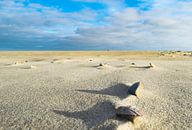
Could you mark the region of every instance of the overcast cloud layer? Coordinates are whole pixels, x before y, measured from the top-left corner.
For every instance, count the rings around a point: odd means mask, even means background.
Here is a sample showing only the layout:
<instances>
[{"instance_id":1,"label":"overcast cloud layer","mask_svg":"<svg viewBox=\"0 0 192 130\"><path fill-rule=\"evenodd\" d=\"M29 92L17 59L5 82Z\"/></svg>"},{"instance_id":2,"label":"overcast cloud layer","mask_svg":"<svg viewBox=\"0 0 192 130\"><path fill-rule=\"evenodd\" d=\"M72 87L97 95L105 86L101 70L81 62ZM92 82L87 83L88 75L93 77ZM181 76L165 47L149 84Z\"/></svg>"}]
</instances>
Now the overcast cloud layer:
<instances>
[{"instance_id":1,"label":"overcast cloud layer","mask_svg":"<svg viewBox=\"0 0 192 130\"><path fill-rule=\"evenodd\" d=\"M46 6L40 3L34 3L29 0L0 0L0 50L101 50L109 49L114 50L192 50L192 1L188 0L144 0L136 2L135 6L131 6L124 0L70 0L79 3L86 3L99 4L103 6L103 8L96 9L86 6L80 10L66 11L62 8L53 6Z\"/></svg>"}]
</instances>

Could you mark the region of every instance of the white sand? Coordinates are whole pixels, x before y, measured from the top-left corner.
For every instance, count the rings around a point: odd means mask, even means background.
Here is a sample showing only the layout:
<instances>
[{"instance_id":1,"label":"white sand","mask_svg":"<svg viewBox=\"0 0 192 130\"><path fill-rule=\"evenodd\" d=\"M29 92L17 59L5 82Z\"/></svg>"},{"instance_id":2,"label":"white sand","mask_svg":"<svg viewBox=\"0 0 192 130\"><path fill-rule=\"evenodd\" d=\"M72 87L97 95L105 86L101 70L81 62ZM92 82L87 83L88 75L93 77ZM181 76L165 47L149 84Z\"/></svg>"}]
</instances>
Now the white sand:
<instances>
[{"instance_id":1,"label":"white sand","mask_svg":"<svg viewBox=\"0 0 192 130\"><path fill-rule=\"evenodd\" d=\"M134 60L122 56L114 57L90 56L74 57L70 58L59 56L51 56L45 57L41 60L37 60L40 57L31 55L30 57L24 56L11 56L13 57L3 56L0 57L0 130L25 129L29 129L36 130L40 129L47 130L69 130L104 129L128 129L165 130L188 130L192 129L192 58L171 61L167 60L158 60L158 57L151 59L142 60L142 58ZM128 122L120 120L115 117L115 108L124 105L131 105L135 106L143 112L144 116L139 119L134 125ZM128 96L126 85L130 85L138 81L142 81L145 86L142 96L139 99L133 96ZM138 66L145 66L152 62L156 67L150 69L129 67L133 61ZM18 60L27 60L30 62L14 65L11 64ZM101 63L107 63L107 66L101 69L96 68ZM59 58L61 62L50 63L55 59ZM36 58L36 60L31 60ZM94 61L89 61L91 59Z\"/></svg>"}]
</instances>

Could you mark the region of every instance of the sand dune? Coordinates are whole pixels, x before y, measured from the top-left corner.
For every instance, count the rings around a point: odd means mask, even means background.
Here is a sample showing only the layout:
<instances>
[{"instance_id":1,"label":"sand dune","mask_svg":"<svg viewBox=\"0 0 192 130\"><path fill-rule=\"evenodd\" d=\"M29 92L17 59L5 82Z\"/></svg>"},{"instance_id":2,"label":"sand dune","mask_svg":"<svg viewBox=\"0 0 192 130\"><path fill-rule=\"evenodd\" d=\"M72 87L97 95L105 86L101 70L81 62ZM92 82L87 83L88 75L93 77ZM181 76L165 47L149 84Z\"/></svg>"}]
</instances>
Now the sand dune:
<instances>
[{"instance_id":1,"label":"sand dune","mask_svg":"<svg viewBox=\"0 0 192 130\"><path fill-rule=\"evenodd\" d=\"M69 130L73 129L82 130L94 129L111 130L115 129L120 130L152 130L150 129L159 130L188 130L192 129L192 79L192 58L189 52L109 52L79 52L79 56L70 52L9 52L0 52L0 129L13 129L54 130ZM143 116L136 119L133 123L127 120L121 119L116 116L116 109L121 106L133 106L143 113ZM131 85L139 81L143 82L144 88L140 91L139 98L129 92ZM17 61L28 61L17 65L13 64ZM150 67L149 62L157 67L153 68ZM176 57L169 57L174 54ZM101 62L103 65L99 66Z\"/></svg>"}]
</instances>

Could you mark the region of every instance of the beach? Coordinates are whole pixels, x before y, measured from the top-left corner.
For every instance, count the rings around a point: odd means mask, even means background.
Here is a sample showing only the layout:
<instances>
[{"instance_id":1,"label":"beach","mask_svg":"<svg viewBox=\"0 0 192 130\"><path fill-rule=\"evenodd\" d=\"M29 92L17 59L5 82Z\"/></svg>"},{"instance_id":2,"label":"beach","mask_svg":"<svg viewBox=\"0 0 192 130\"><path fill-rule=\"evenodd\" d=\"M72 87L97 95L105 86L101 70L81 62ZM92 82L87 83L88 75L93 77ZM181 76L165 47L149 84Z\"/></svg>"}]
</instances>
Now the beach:
<instances>
[{"instance_id":1,"label":"beach","mask_svg":"<svg viewBox=\"0 0 192 130\"><path fill-rule=\"evenodd\" d=\"M192 129L192 52L182 52L178 51L168 52L148 51L136 52L132 51L128 52L124 51L108 51L70 52L40 52L36 51L32 52L0 52L0 130L15 130L19 129L24 130L89 130L89 129L114 130L188 130ZM133 123L126 120L120 120L116 115L115 111L117 107L122 106L128 106L128 105L137 107L144 114ZM140 81L145 85L139 97L128 94L128 88L133 84ZM151 62L155 67L148 67Z\"/></svg>"}]
</instances>

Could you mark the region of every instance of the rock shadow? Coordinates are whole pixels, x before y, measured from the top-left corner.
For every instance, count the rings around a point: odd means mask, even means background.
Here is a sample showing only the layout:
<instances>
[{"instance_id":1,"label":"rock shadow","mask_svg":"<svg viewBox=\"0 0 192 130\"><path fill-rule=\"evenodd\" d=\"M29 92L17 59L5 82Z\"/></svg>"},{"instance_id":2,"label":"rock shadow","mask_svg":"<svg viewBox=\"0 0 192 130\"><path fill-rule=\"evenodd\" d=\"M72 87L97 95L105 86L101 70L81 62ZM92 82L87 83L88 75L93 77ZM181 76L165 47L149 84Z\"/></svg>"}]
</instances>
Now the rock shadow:
<instances>
[{"instance_id":1,"label":"rock shadow","mask_svg":"<svg viewBox=\"0 0 192 130\"><path fill-rule=\"evenodd\" d=\"M59 115L63 116L77 119L81 119L85 124L87 127L87 129L93 129L101 127L101 126L106 128L103 124L106 120L113 119L115 116L115 106L109 101L105 101L97 104L86 110L82 111L73 112L57 110L53 110L53 112ZM114 125L110 126L107 126L108 129L111 129L115 127Z\"/></svg>"},{"instance_id":2,"label":"rock shadow","mask_svg":"<svg viewBox=\"0 0 192 130\"><path fill-rule=\"evenodd\" d=\"M76 91L89 93L96 94L106 95L120 97L118 98L123 99L129 96L128 90L129 88L129 86L121 83L119 84L117 84L113 86L100 90L76 90Z\"/></svg>"},{"instance_id":3,"label":"rock shadow","mask_svg":"<svg viewBox=\"0 0 192 130\"><path fill-rule=\"evenodd\" d=\"M130 68L134 68L145 69L149 69L153 67L150 66L130 66Z\"/></svg>"}]
</instances>

